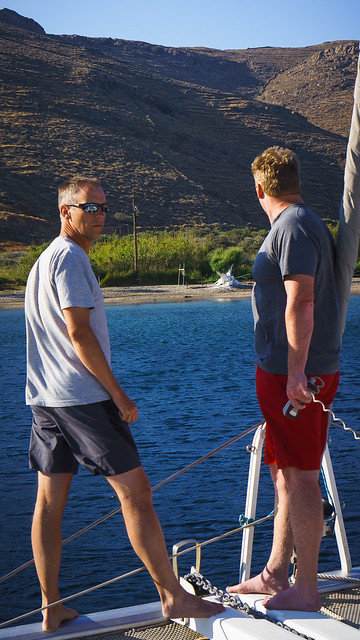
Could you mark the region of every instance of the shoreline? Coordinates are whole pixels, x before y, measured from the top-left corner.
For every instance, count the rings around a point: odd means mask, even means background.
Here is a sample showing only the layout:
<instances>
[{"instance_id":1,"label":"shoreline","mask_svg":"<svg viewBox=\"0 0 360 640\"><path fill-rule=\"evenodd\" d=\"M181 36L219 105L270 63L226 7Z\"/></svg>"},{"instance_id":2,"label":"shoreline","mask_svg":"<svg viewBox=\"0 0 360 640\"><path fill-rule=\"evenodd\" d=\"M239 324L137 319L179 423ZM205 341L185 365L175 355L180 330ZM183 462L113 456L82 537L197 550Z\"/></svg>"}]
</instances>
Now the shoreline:
<instances>
[{"instance_id":1,"label":"shoreline","mask_svg":"<svg viewBox=\"0 0 360 640\"><path fill-rule=\"evenodd\" d=\"M219 288L211 285L138 285L118 287L106 287L102 289L105 306L160 303L171 302L187 302L203 300L212 300L221 299L229 300L247 298L251 296L252 285L244 285L240 288L232 289ZM0 291L0 309L18 309L24 307L24 299L25 287L20 290L6 290Z\"/></svg>"},{"instance_id":2,"label":"shoreline","mask_svg":"<svg viewBox=\"0 0 360 640\"><path fill-rule=\"evenodd\" d=\"M199 285L156 285L142 286L142 285L118 287L107 287L102 289L104 300L106 306L162 303L173 302L187 302L213 300L237 300L251 297L252 285L243 285L239 288L231 289L197 284ZM20 309L24 307L24 299L25 287L20 290L4 290L0 291L0 309ZM352 282L351 294L360 294L360 278L354 278Z\"/></svg>"}]
</instances>

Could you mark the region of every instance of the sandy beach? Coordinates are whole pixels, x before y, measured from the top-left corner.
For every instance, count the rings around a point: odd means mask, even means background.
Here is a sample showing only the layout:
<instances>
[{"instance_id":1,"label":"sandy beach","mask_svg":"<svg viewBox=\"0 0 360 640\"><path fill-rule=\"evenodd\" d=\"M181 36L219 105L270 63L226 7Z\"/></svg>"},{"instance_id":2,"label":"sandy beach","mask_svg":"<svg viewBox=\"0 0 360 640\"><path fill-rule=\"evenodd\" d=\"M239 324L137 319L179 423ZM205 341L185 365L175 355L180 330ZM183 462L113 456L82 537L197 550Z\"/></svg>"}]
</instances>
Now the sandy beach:
<instances>
[{"instance_id":1,"label":"sandy beach","mask_svg":"<svg viewBox=\"0 0 360 640\"><path fill-rule=\"evenodd\" d=\"M211 285L198 285L167 285L112 287L102 289L104 300L106 305L121 305L151 303L176 302L189 302L203 300L233 300L251 297L251 285L244 285L240 288L232 289L215 287ZM24 289L20 290L6 290L0 291L0 309L8 309L23 308L24 304ZM360 293L360 278L354 278L352 285L351 293Z\"/></svg>"},{"instance_id":2,"label":"sandy beach","mask_svg":"<svg viewBox=\"0 0 360 640\"><path fill-rule=\"evenodd\" d=\"M199 300L214 299L238 299L251 296L251 285L246 285L237 289L223 289L209 285L203 285L158 285L146 286L142 285L118 287L108 287L102 289L104 300L106 305L118 305L152 303L169 302L187 302ZM17 308L22 308L24 304L24 289L20 290L6 290L0 291L0 308L6 309Z\"/></svg>"}]
</instances>

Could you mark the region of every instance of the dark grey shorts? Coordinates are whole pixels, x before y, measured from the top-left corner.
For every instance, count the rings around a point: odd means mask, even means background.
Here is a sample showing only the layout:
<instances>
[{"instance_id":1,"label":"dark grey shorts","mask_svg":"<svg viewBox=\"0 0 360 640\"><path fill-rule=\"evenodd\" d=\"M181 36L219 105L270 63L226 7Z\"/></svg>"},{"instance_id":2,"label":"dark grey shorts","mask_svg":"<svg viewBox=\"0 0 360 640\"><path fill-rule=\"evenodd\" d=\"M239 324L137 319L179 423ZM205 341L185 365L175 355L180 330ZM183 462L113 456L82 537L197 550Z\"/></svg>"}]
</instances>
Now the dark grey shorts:
<instances>
[{"instance_id":1,"label":"dark grey shorts","mask_svg":"<svg viewBox=\"0 0 360 640\"><path fill-rule=\"evenodd\" d=\"M33 422L30 442L29 457L30 468L47 473L77 473L78 463L94 474L109 476L117 475L131 470L141 465L137 449L128 424L121 420L117 407L111 399L103 402L67 407L52 407L32 406Z\"/></svg>"}]
</instances>

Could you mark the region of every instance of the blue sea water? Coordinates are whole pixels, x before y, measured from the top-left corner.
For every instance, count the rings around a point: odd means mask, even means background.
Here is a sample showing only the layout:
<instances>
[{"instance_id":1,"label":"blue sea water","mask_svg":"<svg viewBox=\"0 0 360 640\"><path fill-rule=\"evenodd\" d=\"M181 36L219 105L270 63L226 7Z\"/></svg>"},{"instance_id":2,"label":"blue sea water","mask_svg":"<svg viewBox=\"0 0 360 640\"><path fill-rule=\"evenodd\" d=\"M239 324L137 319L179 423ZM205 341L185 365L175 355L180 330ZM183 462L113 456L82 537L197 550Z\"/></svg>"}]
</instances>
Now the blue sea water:
<instances>
[{"instance_id":1,"label":"blue sea water","mask_svg":"<svg viewBox=\"0 0 360 640\"><path fill-rule=\"evenodd\" d=\"M107 308L115 374L128 394L138 404L140 417L132 429L146 470L153 486L229 440L260 420L254 385L253 327L250 300L117 306ZM25 365L25 331L23 310L0 311L0 365L1 369L0 426L1 500L0 539L1 575L8 573L31 558L30 527L36 492L36 474L28 470L27 451L32 414L24 404ZM169 554L174 543L187 538L203 541L238 526L238 516L244 511L249 458L246 448L253 436L249 435L154 492L154 503L165 533ZM64 547L60 582L62 596L66 596L141 566L127 539L120 513ZM330 433L330 448L354 565L360 565L359 469L360 443L350 434L332 426ZM358 344L360 320L360 296L351 296L342 352L342 378L333 410L348 424L359 431L359 395L360 361ZM105 480L81 470L75 479L63 523L63 536L67 537L117 507L117 501ZM145 571L140 576L119 582L77 599L71 604L83 613L131 605L157 599L157 592ZM237 581L241 533L204 548L201 567L202 573L221 589ZM0 586L0 622L39 607L39 589L34 569L30 567ZM272 521L256 528L252 572L258 571L266 560L272 537ZM265 466L261 474L257 516L267 515L273 507L273 491ZM325 538L321 544L319 570L340 568L335 539ZM181 574L185 574L196 559L192 554L179 560ZM40 620L38 614L24 622Z\"/></svg>"}]
</instances>

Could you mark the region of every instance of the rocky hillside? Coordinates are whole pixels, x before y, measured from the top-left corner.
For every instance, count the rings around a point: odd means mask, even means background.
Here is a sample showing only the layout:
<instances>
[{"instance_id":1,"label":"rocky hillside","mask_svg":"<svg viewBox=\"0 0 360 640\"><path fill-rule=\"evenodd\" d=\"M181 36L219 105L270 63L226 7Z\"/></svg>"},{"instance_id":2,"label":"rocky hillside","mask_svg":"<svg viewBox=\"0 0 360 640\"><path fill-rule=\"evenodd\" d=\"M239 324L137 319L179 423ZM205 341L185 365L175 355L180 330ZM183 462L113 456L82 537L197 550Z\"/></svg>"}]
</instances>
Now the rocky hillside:
<instances>
[{"instance_id":1,"label":"rocky hillside","mask_svg":"<svg viewBox=\"0 0 360 640\"><path fill-rule=\"evenodd\" d=\"M36 22L5 9L0 11L1 141L0 232L2 241L31 243L52 237L58 231L57 184L76 172L100 176L106 190L112 213L107 222L109 231L120 224L115 214L131 214L133 191L139 211L138 222L143 228L172 227L186 224L267 226L256 201L249 166L255 155L271 144L290 145L300 156L304 197L322 217L336 219L342 190L343 169L351 114L358 50L356 42L333 42L300 49L263 48L238 51L174 48L117 39L48 35Z\"/></svg>"}]
</instances>

